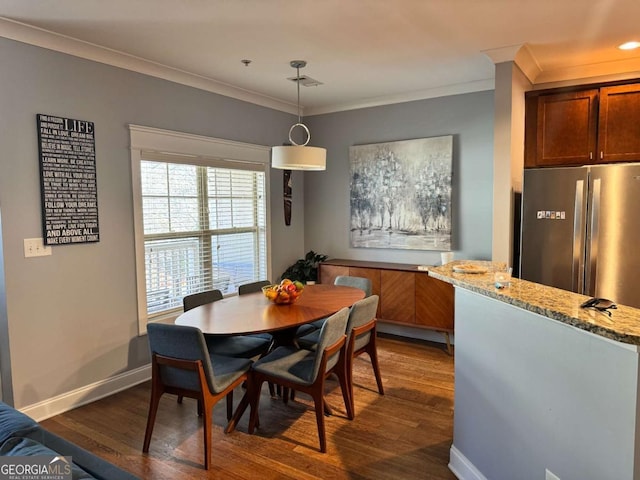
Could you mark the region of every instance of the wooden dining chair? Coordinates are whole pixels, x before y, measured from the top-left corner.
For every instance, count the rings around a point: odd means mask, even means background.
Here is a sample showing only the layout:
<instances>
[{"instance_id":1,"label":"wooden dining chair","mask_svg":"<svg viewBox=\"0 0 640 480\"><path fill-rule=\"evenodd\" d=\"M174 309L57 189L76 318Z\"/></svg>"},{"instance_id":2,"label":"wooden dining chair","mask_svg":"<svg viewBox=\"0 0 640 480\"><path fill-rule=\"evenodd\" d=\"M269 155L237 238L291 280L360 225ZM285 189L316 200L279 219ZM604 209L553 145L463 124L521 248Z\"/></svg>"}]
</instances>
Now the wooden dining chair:
<instances>
[{"instance_id":1,"label":"wooden dining chair","mask_svg":"<svg viewBox=\"0 0 640 480\"><path fill-rule=\"evenodd\" d=\"M304 348L312 348L318 341L320 329L326 319L324 318L301 326L297 332L296 339L299 345ZM372 283L370 279L362 277L348 276L337 276L334 281L334 285L349 286L361 289L365 292L365 298L371 296L372 292Z\"/></svg>"},{"instance_id":2,"label":"wooden dining chair","mask_svg":"<svg viewBox=\"0 0 640 480\"><path fill-rule=\"evenodd\" d=\"M223 299L223 293L219 290L215 289L196 293L183 297L183 309L185 312L192 309L202 305L212 303Z\"/></svg>"},{"instance_id":3,"label":"wooden dining chair","mask_svg":"<svg viewBox=\"0 0 640 480\"><path fill-rule=\"evenodd\" d=\"M210 351L213 353L225 356L256 359L268 351L271 345L272 337L265 338L254 335L241 335L225 336L205 335L205 339ZM196 307L217 301L222 300L224 295L218 290L209 290L211 291L202 292L189 295L183 298L183 307L185 312Z\"/></svg>"},{"instance_id":4,"label":"wooden dining chair","mask_svg":"<svg viewBox=\"0 0 640 480\"><path fill-rule=\"evenodd\" d=\"M378 295L372 295L355 303L352 308L350 313L346 331L347 337L347 351L346 355L348 382L350 393L349 397L352 403L352 410L355 416L355 407L353 389L353 361L356 357L366 352L369 356L380 395L384 395L384 390L381 377L377 353L377 325L376 314L379 301Z\"/></svg>"},{"instance_id":5,"label":"wooden dining chair","mask_svg":"<svg viewBox=\"0 0 640 480\"><path fill-rule=\"evenodd\" d=\"M255 337L250 335L244 336L217 336L204 334L205 341L210 352L218 355L241 358L256 359L267 353L271 347L272 341L271 337L265 338ZM185 312L199 306L215 302L223 299L223 293L219 290L210 290L185 296L183 299L183 308ZM182 395L178 395L177 403L182 403ZM201 406L199 403L198 411L200 414Z\"/></svg>"},{"instance_id":6,"label":"wooden dining chair","mask_svg":"<svg viewBox=\"0 0 640 480\"><path fill-rule=\"evenodd\" d=\"M246 381L252 362L248 359L219 356L209 352L202 332L194 327L152 323L147 326L148 337L152 358L152 386L148 417L143 446L143 452L148 453L152 434L160 399L164 392L197 399L202 406L204 443L204 465L207 470L211 467L211 448L213 408L218 401L226 397L227 401L227 419L231 419L232 415L233 390Z\"/></svg>"},{"instance_id":7,"label":"wooden dining chair","mask_svg":"<svg viewBox=\"0 0 640 480\"><path fill-rule=\"evenodd\" d=\"M241 295L252 293L260 292L264 286L268 286L272 284L269 280L263 280L240 285L238 288L238 294Z\"/></svg>"},{"instance_id":8,"label":"wooden dining chair","mask_svg":"<svg viewBox=\"0 0 640 480\"><path fill-rule=\"evenodd\" d=\"M347 365L348 383L350 391L350 399L352 403L352 410L355 416L355 410L353 388L353 359L365 352L369 354L379 392L382 396L384 393L377 354L376 335L376 313L379 301L378 295L372 295L355 303L351 308L346 329L347 340L346 359ZM317 349L318 344L306 341L303 347L313 350ZM292 391L292 398L295 396Z\"/></svg>"},{"instance_id":9,"label":"wooden dining chair","mask_svg":"<svg viewBox=\"0 0 640 480\"><path fill-rule=\"evenodd\" d=\"M248 395L251 406L251 414L249 424L249 434L253 433L258 423L258 408L262 383L269 380L286 388L309 394L313 398L321 452L326 452L326 437L324 419L324 387L326 377L334 372L338 377L348 418L353 419L352 404L350 400L346 367L346 337L345 333L349 312L349 308L344 308L328 318L322 327L317 351L300 350L292 346L282 346L254 363L250 374Z\"/></svg>"},{"instance_id":10,"label":"wooden dining chair","mask_svg":"<svg viewBox=\"0 0 640 480\"><path fill-rule=\"evenodd\" d=\"M238 288L238 295L243 295L260 292L263 287L273 284L268 280L263 280L241 285ZM259 333L251 335L252 336L268 340L271 342L271 347L273 347L273 336L268 333ZM269 390L272 397L276 397L276 388L273 383L269 382ZM281 389L278 385L277 390L278 396L281 392Z\"/></svg>"},{"instance_id":11,"label":"wooden dining chair","mask_svg":"<svg viewBox=\"0 0 640 480\"><path fill-rule=\"evenodd\" d=\"M270 280L263 280L241 285L238 288L238 295L243 295L260 292L262 288L271 284ZM270 334L266 333L260 333L256 334L251 335L253 336L269 340L272 340L273 338Z\"/></svg>"}]
</instances>

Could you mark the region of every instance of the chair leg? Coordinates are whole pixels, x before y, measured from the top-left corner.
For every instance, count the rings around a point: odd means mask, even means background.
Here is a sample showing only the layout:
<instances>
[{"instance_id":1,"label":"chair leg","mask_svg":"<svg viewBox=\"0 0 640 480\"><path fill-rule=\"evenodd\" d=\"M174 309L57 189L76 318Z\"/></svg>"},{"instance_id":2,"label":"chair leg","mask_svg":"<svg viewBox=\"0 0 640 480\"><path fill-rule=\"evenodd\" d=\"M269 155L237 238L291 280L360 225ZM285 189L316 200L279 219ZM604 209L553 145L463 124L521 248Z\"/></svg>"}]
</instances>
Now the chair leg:
<instances>
[{"instance_id":1,"label":"chair leg","mask_svg":"<svg viewBox=\"0 0 640 480\"><path fill-rule=\"evenodd\" d=\"M183 397L182 395L178 395L177 399L177 403L180 404L184 403L183 402Z\"/></svg>"},{"instance_id":2,"label":"chair leg","mask_svg":"<svg viewBox=\"0 0 640 480\"><path fill-rule=\"evenodd\" d=\"M338 377L347 414L348 419L353 421L354 417L354 403L351 397L351 390L349 382L349 378L345 364L339 369L342 370L338 373L336 372Z\"/></svg>"},{"instance_id":3,"label":"chair leg","mask_svg":"<svg viewBox=\"0 0 640 480\"><path fill-rule=\"evenodd\" d=\"M256 426L258 426L258 412L260 396L260 393L263 381L262 379L257 379L253 378L250 382L248 391L250 396L250 405L251 409L248 430L248 434L253 434Z\"/></svg>"},{"instance_id":4,"label":"chair leg","mask_svg":"<svg viewBox=\"0 0 640 480\"><path fill-rule=\"evenodd\" d=\"M320 450L322 453L326 453L326 438L324 418L324 396L322 390L313 393L313 397L315 409L318 432L320 444Z\"/></svg>"},{"instance_id":5,"label":"chair leg","mask_svg":"<svg viewBox=\"0 0 640 480\"><path fill-rule=\"evenodd\" d=\"M227 421L230 421L233 415L233 390L232 390L227 394L226 399L226 400Z\"/></svg>"},{"instance_id":6,"label":"chair leg","mask_svg":"<svg viewBox=\"0 0 640 480\"><path fill-rule=\"evenodd\" d=\"M156 389L152 388L152 390L149 408L148 417L143 446L143 452L148 454L150 442L155 422L157 411L159 405L159 401L163 391L158 392Z\"/></svg>"},{"instance_id":7,"label":"chair leg","mask_svg":"<svg viewBox=\"0 0 640 480\"><path fill-rule=\"evenodd\" d=\"M327 416L331 416L333 415L333 411L329 404L327 403L326 399L323 400L323 404L324 414Z\"/></svg>"},{"instance_id":8,"label":"chair leg","mask_svg":"<svg viewBox=\"0 0 640 480\"><path fill-rule=\"evenodd\" d=\"M274 384L272 382L268 382L268 385L271 398L276 397L276 393Z\"/></svg>"},{"instance_id":9,"label":"chair leg","mask_svg":"<svg viewBox=\"0 0 640 480\"><path fill-rule=\"evenodd\" d=\"M377 350L374 338L372 336L372 340L369 344L366 349L370 357L376 380L378 388L379 393L384 396L384 389L382 383L380 371L377 354Z\"/></svg>"},{"instance_id":10,"label":"chair leg","mask_svg":"<svg viewBox=\"0 0 640 480\"><path fill-rule=\"evenodd\" d=\"M250 396L250 392L248 387L243 396L231 419L229 421L224 431L227 434L233 432L240 418L241 418L249 404Z\"/></svg>"},{"instance_id":11,"label":"chair leg","mask_svg":"<svg viewBox=\"0 0 640 480\"><path fill-rule=\"evenodd\" d=\"M199 404L203 404L203 421L204 443L204 465L206 470L209 470L211 465L212 420L213 410L213 404L211 404L204 399L199 399Z\"/></svg>"},{"instance_id":12,"label":"chair leg","mask_svg":"<svg viewBox=\"0 0 640 480\"><path fill-rule=\"evenodd\" d=\"M351 406L351 412L355 417L354 387L353 389L353 354L351 351L347 354L345 362L346 363L345 370L347 380L347 386L349 390L349 399Z\"/></svg>"}]
</instances>

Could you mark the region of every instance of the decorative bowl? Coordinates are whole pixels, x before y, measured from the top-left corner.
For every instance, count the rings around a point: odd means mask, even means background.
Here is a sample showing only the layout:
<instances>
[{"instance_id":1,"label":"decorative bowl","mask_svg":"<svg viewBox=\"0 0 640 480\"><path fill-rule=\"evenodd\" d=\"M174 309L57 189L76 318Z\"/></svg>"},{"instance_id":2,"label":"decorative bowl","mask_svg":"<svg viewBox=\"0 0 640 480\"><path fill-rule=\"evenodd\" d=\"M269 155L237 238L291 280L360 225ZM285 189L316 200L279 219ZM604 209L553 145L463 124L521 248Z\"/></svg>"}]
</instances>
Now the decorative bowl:
<instances>
[{"instance_id":1,"label":"decorative bowl","mask_svg":"<svg viewBox=\"0 0 640 480\"><path fill-rule=\"evenodd\" d=\"M263 294L271 301L276 304L291 304L295 302L302 293L304 286L299 282L292 282L286 279L279 284L269 285L262 288Z\"/></svg>"}]
</instances>

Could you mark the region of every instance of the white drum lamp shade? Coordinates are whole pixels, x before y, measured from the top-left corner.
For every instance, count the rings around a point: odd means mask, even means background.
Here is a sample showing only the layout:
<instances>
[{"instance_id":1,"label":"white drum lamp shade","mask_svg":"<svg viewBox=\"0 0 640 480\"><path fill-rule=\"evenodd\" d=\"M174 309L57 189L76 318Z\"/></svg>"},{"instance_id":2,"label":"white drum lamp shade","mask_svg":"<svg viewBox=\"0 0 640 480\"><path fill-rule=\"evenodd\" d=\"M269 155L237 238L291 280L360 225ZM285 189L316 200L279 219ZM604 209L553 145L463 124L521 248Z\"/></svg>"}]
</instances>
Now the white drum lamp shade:
<instances>
[{"instance_id":1,"label":"white drum lamp shade","mask_svg":"<svg viewBox=\"0 0 640 480\"><path fill-rule=\"evenodd\" d=\"M295 145L290 146L276 146L272 147L272 167L278 169L301 170L318 171L325 170L326 166L326 149L318 147Z\"/></svg>"}]
</instances>

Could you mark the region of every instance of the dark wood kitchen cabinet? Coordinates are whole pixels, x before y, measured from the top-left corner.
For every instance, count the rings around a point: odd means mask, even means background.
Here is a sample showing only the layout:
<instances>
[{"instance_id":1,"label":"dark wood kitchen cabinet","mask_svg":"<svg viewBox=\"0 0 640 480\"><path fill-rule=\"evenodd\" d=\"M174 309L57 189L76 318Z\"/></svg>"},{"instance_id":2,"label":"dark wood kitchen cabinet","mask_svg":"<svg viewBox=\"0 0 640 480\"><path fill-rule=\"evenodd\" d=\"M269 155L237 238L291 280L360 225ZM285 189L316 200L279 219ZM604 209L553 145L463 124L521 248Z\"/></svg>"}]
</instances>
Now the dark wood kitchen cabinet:
<instances>
[{"instance_id":1,"label":"dark wood kitchen cabinet","mask_svg":"<svg viewBox=\"0 0 640 480\"><path fill-rule=\"evenodd\" d=\"M599 156L597 162L602 163L625 161L640 161L640 84L633 84L601 88L600 93L600 101L598 139Z\"/></svg>"},{"instance_id":2,"label":"dark wood kitchen cabinet","mask_svg":"<svg viewBox=\"0 0 640 480\"><path fill-rule=\"evenodd\" d=\"M589 165L627 161L640 161L640 84L632 84L601 86L568 91L564 88L560 91L528 92L525 105L525 168L539 167Z\"/></svg>"},{"instance_id":3,"label":"dark wood kitchen cabinet","mask_svg":"<svg viewBox=\"0 0 640 480\"><path fill-rule=\"evenodd\" d=\"M596 129L598 108L598 89L592 89L579 92L569 92L532 97L528 102L526 113L525 150L526 154L525 165L541 167L545 166L576 165L586 164L593 160L596 149L597 133Z\"/></svg>"},{"instance_id":4,"label":"dark wood kitchen cabinet","mask_svg":"<svg viewBox=\"0 0 640 480\"><path fill-rule=\"evenodd\" d=\"M454 330L454 291L452 285L429 276L427 271L419 270L417 265L333 259L320 264L320 283L332 283L339 274L369 278L372 282L372 293L380 296L377 316L379 321L394 324L440 331L445 334L447 345L450 352L449 335Z\"/></svg>"}]
</instances>

